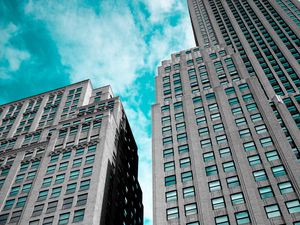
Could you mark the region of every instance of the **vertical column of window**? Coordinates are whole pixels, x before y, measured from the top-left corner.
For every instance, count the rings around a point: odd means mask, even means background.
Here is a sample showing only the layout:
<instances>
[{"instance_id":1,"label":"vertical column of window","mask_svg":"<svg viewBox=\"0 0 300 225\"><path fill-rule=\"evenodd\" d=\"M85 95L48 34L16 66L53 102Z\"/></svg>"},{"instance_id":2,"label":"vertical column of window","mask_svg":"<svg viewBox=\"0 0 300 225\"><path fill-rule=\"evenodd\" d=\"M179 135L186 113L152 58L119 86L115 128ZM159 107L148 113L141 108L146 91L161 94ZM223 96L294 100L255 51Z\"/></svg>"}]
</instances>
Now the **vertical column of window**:
<instances>
[{"instance_id":1,"label":"vertical column of window","mask_svg":"<svg viewBox=\"0 0 300 225\"><path fill-rule=\"evenodd\" d=\"M274 59L274 58L271 53L266 44L259 38L259 34L248 16L247 16L245 11L244 11L242 6L239 7L239 9L247 21L247 26L246 26L234 5L232 1L231 0L227 0L227 2L230 8L246 38L254 54L258 60L268 79L274 90L276 94L280 95L284 94L276 78L267 64L267 63L262 54L259 50L258 46L255 42L251 35L251 34L248 29L251 29L251 31L255 37L261 44L262 49L264 54L266 52L270 58ZM272 60L272 64L273 63L277 64L276 60Z\"/></svg>"},{"instance_id":2,"label":"vertical column of window","mask_svg":"<svg viewBox=\"0 0 300 225\"><path fill-rule=\"evenodd\" d=\"M201 64L198 68L200 80L201 81L203 90L205 90L211 88L211 85L208 74L206 67L206 66L204 63L202 66Z\"/></svg>"},{"instance_id":3,"label":"vertical column of window","mask_svg":"<svg viewBox=\"0 0 300 225\"><path fill-rule=\"evenodd\" d=\"M274 103L272 102L271 101L271 106L274 113L285 135L291 147L293 152L297 158L299 163L300 163L300 152L290 134L290 133L287 128L283 120Z\"/></svg>"},{"instance_id":4,"label":"vertical column of window","mask_svg":"<svg viewBox=\"0 0 300 225\"><path fill-rule=\"evenodd\" d=\"M171 99L171 93L172 93L171 89L170 76L168 75L166 75L162 77L163 89L163 93L164 99L165 101Z\"/></svg>"},{"instance_id":5,"label":"vertical column of window","mask_svg":"<svg viewBox=\"0 0 300 225\"><path fill-rule=\"evenodd\" d=\"M29 103L24 113L23 112L23 117L19 124L19 125L16 131L16 134L19 134L23 132L28 132L30 128L35 117L37 111L41 102L41 100L38 101L40 102L30 101ZM34 108L33 106L36 102L36 106Z\"/></svg>"},{"instance_id":6,"label":"vertical column of window","mask_svg":"<svg viewBox=\"0 0 300 225\"><path fill-rule=\"evenodd\" d=\"M174 90L175 98L181 97L183 95L182 88L181 75L179 70L180 68L180 63L177 63L173 65L174 72L172 76Z\"/></svg>"},{"instance_id":7,"label":"vertical column of window","mask_svg":"<svg viewBox=\"0 0 300 225\"><path fill-rule=\"evenodd\" d=\"M249 14L252 18L255 23L259 25L258 27L261 32L268 42L272 49L270 53L270 48L267 48L267 46L263 40L262 36L260 36L250 19L240 2L237 2L238 7L242 10L245 16L248 20L248 25L252 24L253 26L251 29L252 32L256 32L255 38L259 44L273 68L288 93L294 92L294 89L291 84L289 79L284 73L285 70L288 70L286 74L290 76L291 80L295 80L299 90L300 86L299 80L294 70L290 65L270 35L267 30L263 25L253 10L250 6L248 2L242 0L243 3ZM282 66L281 68L278 62L282 63L281 64ZM273 58L276 54L277 59ZM292 45L287 48L292 48ZM274 51L275 55L271 52ZM282 68L283 66L284 70Z\"/></svg>"},{"instance_id":8,"label":"vertical column of window","mask_svg":"<svg viewBox=\"0 0 300 225\"><path fill-rule=\"evenodd\" d=\"M213 12L217 19L217 22L219 26L226 43L226 44L231 45L233 46L235 50L238 50L245 65L247 70L251 76L255 76L256 74L254 69L242 45L242 44L237 35L237 33L232 24L222 4L222 1L219 1L209 0L210 6L213 8ZM217 4L218 8L216 6ZM230 35L228 33L229 31ZM232 38L232 40L229 39Z\"/></svg>"},{"instance_id":9,"label":"vertical column of window","mask_svg":"<svg viewBox=\"0 0 300 225\"><path fill-rule=\"evenodd\" d=\"M227 80L226 74L224 70L224 68L222 62L223 61L218 60L214 62L213 62L215 69L216 72L219 80L220 81L220 85L223 85L228 83L228 78Z\"/></svg>"},{"instance_id":10,"label":"vertical column of window","mask_svg":"<svg viewBox=\"0 0 300 225\"><path fill-rule=\"evenodd\" d=\"M295 104L290 97L284 99L283 100L294 120L298 128L300 129L300 113Z\"/></svg>"},{"instance_id":11,"label":"vertical column of window","mask_svg":"<svg viewBox=\"0 0 300 225\"><path fill-rule=\"evenodd\" d=\"M46 104L44 108L44 110L39 123L39 128L49 125L52 125L55 117L58 106L61 100L62 95L60 94L56 96L55 95L50 95ZM56 100L55 98L56 97Z\"/></svg>"},{"instance_id":12,"label":"vertical column of window","mask_svg":"<svg viewBox=\"0 0 300 225\"><path fill-rule=\"evenodd\" d=\"M61 117L61 119L65 119L69 116L73 115L75 110L77 109L79 101L80 95L81 95L82 87L77 87L79 88L69 90L68 94L67 99L64 106Z\"/></svg>"},{"instance_id":13,"label":"vertical column of window","mask_svg":"<svg viewBox=\"0 0 300 225\"><path fill-rule=\"evenodd\" d=\"M5 138L8 134L9 133L12 126L22 107L22 106L23 105L19 104L15 106L10 106L10 107L7 113L3 119L2 118L2 123L0 127L0 130L1 138ZM2 135L1 133L2 131Z\"/></svg>"},{"instance_id":14,"label":"vertical column of window","mask_svg":"<svg viewBox=\"0 0 300 225\"><path fill-rule=\"evenodd\" d=\"M299 26L300 26L300 10L296 7L292 1L288 0L276 0L276 1L280 6L294 22Z\"/></svg>"}]
</instances>

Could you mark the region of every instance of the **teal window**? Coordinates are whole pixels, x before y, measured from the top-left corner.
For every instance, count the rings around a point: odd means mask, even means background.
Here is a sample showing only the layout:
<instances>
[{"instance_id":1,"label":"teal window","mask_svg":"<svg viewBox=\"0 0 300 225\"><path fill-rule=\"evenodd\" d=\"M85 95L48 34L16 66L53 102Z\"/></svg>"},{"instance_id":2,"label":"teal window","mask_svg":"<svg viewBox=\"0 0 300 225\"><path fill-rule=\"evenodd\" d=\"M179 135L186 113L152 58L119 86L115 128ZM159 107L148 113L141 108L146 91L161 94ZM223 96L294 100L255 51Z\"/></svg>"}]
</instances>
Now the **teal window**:
<instances>
[{"instance_id":1,"label":"teal window","mask_svg":"<svg viewBox=\"0 0 300 225\"><path fill-rule=\"evenodd\" d=\"M185 119L184 118L184 113L182 112L178 112L180 113L176 113L175 116L175 120L178 121Z\"/></svg>"},{"instance_id":2,"label":"teal window","mask_svg":"<svg viewBox=\"0 0 300 225\"><path fill-rule=\"evenodd\" d=\"M174 153L173 148L171 148L163 150L163 156L164 158L169 157L174 155Z\"/></svg>"},{"instance_id":3,"label":"teal window","mask_svg":"<svg viewBox=\"0 0 300 225\"><path fill-rule=\"evenodd\" d=\"M207 95L205 96L207 100L212 100L216 98L215 93L207 93L209 94L205 94Z\"/></svg>"},{"instance_id":4,"label":"teal window","mask_svg":"<svg viewBox=\"0 0 300 225\"><path fill-rule=\"evenodd\" d=\"M20 186L14 186L16 187L12 187L10 191L9 196L14 196L18 194L20 189Z\"/></svg>"},{"instance_id":5,"label":"teal window","mask_svg":"<svg viewBox=\"0 0 300 225\"><path fill-rule=\"evenodd\" d=\"M191 162L190 157L185 157L187 158L183 158L179 160L180 168L182 168L187 167L191 165Z\"/></svg>"},{"instance_id":6,"label":"teal window","mask_svg":"<svg viewBox=\"0 0 300 225\"><path fill-rule=\"evenodd\" d=\"M194 104L201 103L202 102L202 98L199 96L195 96L197 97L193 97L193 99L192 99Z\"/></svg>"},{"instance_id":7,"label":"teal window","mask_svg":"<svg viewBox=\"0 0 300 225\"><path fill-rule=\"evenodd\" d=\"M48 166L46 173L47 174L51 174L55 172L56 166L57 165L50 165L52 166Z\"/></svg>"},{"instance_id":8,"label":"teal window","mask_svg":"<svg viewBox=\"0 0 300 225\"><path fill-rule=\"evenodd\" d=\"M70 158L71 154L71 151L67 151L69 152L64 152L62 158L62 159L66 159Z\"/></svg>"},{"instance_id":9,"label":"teal window","mask_svg":"<svg viewBox=\"0 0 300 225\"><path fill-rule=\"evenodd\" d=\"M287 181L288 182L283 182L278 184L279 189L281 193L281 194L285 194L289 193L294 192L294 189L291 182Z\"/></svg>"},{"instance_id":10,"label":"teal window","mask_svg":"<svg viewBox=\"0 0 300 225\"><path fill-rule=\"evenodd\" d=\"M163 145L173 144L171 143L173 143L172 138L173 137L167 137L163 138Z\"/></svg>"},{"instance_id":11,"label":"teal window","mask_svg":"<svg viewBox=\"0 0 300 225\"><path fill-rule=\"evenodd\" d=\"M12 209L13 205L14 205L15 199L9 199L11 200L7 200L5 203L3 210L7 210Z\"/></svg>"},{"instance_id":12,"label":"teal window","mask_svg":"<svg viewBox=\"0 0 300 225\"><path fill-rule=\"evenodd\" d=\"M32 161L31 168L31 169L35 169L39 167L40 163L40 161L38 160L33 162Z\"/></svg>"},{"instance_id":13,"label":"teal window","mask_svg":"<svg viewBox=\"0 0 300 225\"><path fill-rule=\"evenodd\" d=\"M52 181L52 177L48 177L43 179L42 187L49 187L50 186Z\"/></svg>"},{"instance_id":14,"label":"teal window","mask_svg":"<svg viewBox=\"0 0 300 225\"><path fill-rule=\"evenodd\" d=\"M97 147L97 145L92 145L88 147L88 153L93 152L95 152Z\"/></svg>"},{"instance_id":15,"label":"teal window","mask_svg":"<svg viewBox=\"0 0 300 225\"><path fill-rule=\"evenodd\" d=\"M243 138L251 136L250 130L248 129L242 129L244 130L240 130L239 133L241 138Z\"/></svg>"},{"instance_id":16,"label":"teal window","mask_svg":"<svg viewBox=\"0 0 300 225\"><path fill-rule=\"evenodd\" d=\"M252 140L251 142L247 142L243 144L244 149L245 151L249 151L256 150L256 147L254 142Z\"/></svg>"},{"instance_id":17,"label":"teal window","mask_svg":"<svg viewBox=\"0 0 300 225\"><path fill-rule=\"evenodd\" d=\"M244 101L244 102L249 103L247 102L253 101L253 97L251 93L247 94L242 96Z\"/></svg>"},{"instance_id":18,"label":"teal window","mask_svg":"<svg viewBox=\"0 0 300 225\"><path fill-rule=\"evenodd\" d=\"M66 194L70 194L75 192L76 188L77 183L76 185L76 183L71 183L73 184L68 184L67 187Z\"/></svg>"},{"instance_id":19,"label":"teal window","mask_svg":"<svg viewBox=\"0 0 300 225\"><path fill-rule=\"evenodd\" d=\"M88 168L84 168L83 171L83 177L87 177L92 175L93 167L86 167Z\"/></svg>"},{"instance_id":20,"label":"teal window","mask_svg":"<svg viewBox=\"0 0 300 225\"><path fill-rule=\"evenodd\" d=\"M238 225L243 224L249 224L251 222L250 219L248 211L242 211L244 212L239 212L235 213L235 215L236 221Z\"/></svg>"},{"instance_id":21,"label":"teal window","mask_svg":"<svg viewBox=\"0 0 300 225\"><path fill-rule=\"evenodd\" d=\"M95 157L95 155L90 155L86 157L85 164L90 164L94 163Z\"/></svg>"},{"instance_id":22,"label":"teal window","mask_svg":"<svg viewBox=\"0 0 300 225\"><path fill-rule=\"evenodd\" d=\"M249 155L248 160L250 166L254 166L258 164L261 164L261 160L259 156L260 155L252 155L254 156L250 156Z\"/></svg>"},{"instance_id":23,"label":"teal window","mask_svg":"<svg viewBox=\"0 0 300 225\"><path fill-rule=\"evenodd\" d=\"M216 114L211 114L211 116L210 116L212 121L215 121L221 119L221 117L220 113L214 113Z\"/></svg>"},{"instance_id":24,"label":"teal window","mask_svg":"<svg viewBox=\"0 0 300 225\"><path fill-rule=\"evenodd\" d=\"M290 214L295 213L299 213L300 211L300 204L299 200L291 200L293 201L289 201L285 203L288 210Z\"/></svg>"},{"instance_id":25,"label":"teal window","mask_svg":"<svg viewBox=\"0 0 300 225\"><path fill-rule=\"evenodd\" d=\"M85 181L81 181L80 185L80 189L79 190L81 191L88 190L90 186L90 180L83 180Z\"/></svg>"},{"instance_id":26,"label":"teal window","mask_svg":"<svg viewBox=\"0 0 300 225\"><path fill-rule=\"evenodd\" d=\"M211 112L215 110L218 110L218 105L215 103L208 105L209 111Z\"/></svg>"},{"instance_id":27,"label":"teal window","mask_svg":"<svg viewBox=\"0 0 300 225\"><path fill-rule=\"evenodd\" d=\"M70 174L70 180L75 180L79 178L80 170L73 170L75 171L71 171Z\"/></svg>"},{"instance_id":28,"label":"teal window","mask_svg":"<svg viewBox=\"0 0 300 225\"><path fill-rule=\"evenodd\" d=\"M164 170L165 172L170 171L176 170L175 169L175 162L173 161L169 162L164 163Z\"/></svg>"},{"instance_id":29,"label":"teal window","mask_svg":"<svg viewBox=\"0 0 300 225\"><path fill-rule=\"evenodd\" d=\"M232 205L236 205L240 204L245 203L245 201L242 193L237 193L230 195L231 200L232 204Z\"/></svg>"},{"instance_id":30,"label":"teal window","mask_svg":"<svg viewBox=\"0 0 300 225\"><path fill-rule=\"evenodd\" d=\"M80 159L74 159L73 161L73 165L71 166L76 167L81 166L82 160L82 158L78 158Z\"/></svg>"},{"instance_id":31,"label":"teal window","mask_svg":"<svg viewBox=\"0 0 300 225\"><path fill-rule=\"evenodd\" d=\"M55 198L60 196L61 191L62 187L56 187L58 188L54 188L52 189L51 198Z\"/></svg>"},{"instance_id":32,"label":"teal window","mask_svg":"<svg viewBox=\"0 0 300 225\"><path fill-rule=\"evenodd\" d=\"M212 166L205 167L206 175L209 176L210 176L218 174L217 167L216 165L212 165Z\"/></svg>"},{"instance_id":33,"label":"teal window","mask_svg":"<svg viewBox=\"0 0 300 225\"><path fill-rule=\"evenodd\" d=\"M27 196L22 197L18 198L17 205L16 203L16 208L20 208L24 206L26 202L27 198Z\"/></svg>"},{"instance_id":34,"label":"teal window","mask_svg":"<svg viewBox=\"0 0 300 225\"><path fill-rule=\"evenodd\" d=\"M262 199L269 198L274 196L271 186L268 186L264 187L258 188L260 195Z\"/></svg>"},{"instance_id":35,"label":"teal window","mask_svg":"<svg viewBox=\"0 0 300 225\"><path fill-rule=\"evenodd\" d=\"M226 135L221 135L216 137L217 144L227 143L227 139Z\"/></svg>"},{"instance_id":36,"label":"teal window","mask_svg":"<svg viewBox=\"0 0 300 225\"><path fill-rule=\"evenodd\" d=\"M196 118L196 121L197 125L202 125L206 124L206 118L204 117L203 117Z\"/></svg>"},{"instance_id":37,"label":"teal window","mask_svg":"<svg viewBox=\"0 0 300 225\"><path fill-rule=\"evenodd\" d=\"M182 109L183 104L181 103L183 102L178 102L174 103L174 109L177 110Z\"/></svg>"},{"instance_id":38,"label":"teal window","mask_svg":"<svg viewBox=\"0 0 300 225\"><path fill-rule=\"evenodd\" d=\"M254 122L261 121L262 119L261 114L259 113L255 114L254 114L250 116L253 123Z\"/></svg>"},{"instance_id":39,"label":"teal window","mask_svg":"<svg viewBox=\"0 0 300 225\"><path fill-rule=\"evenodd\" d=\"M246 107L249 112L252 111L257 110L257 105L255 103L251 103L251 104L246 105Z\"/></svg>"},{"instance_id":40,"label":"teal window","mask_svg":"<svg viewBox=\"0 0 300 225\"><path fill-rule=\"evenodd\" d=\"M258 125L260 126L256 126L255 129L257 133L258 134L267 133L268 132L266 126L264 125Z\"/></svg>"},{"instance_id":41,"label":"teal window","mask_svg":"<svg viewBox=\"0 0 300 225\"><path fill-rule=\"evenodd\" d=\"M88 194L82 194L84 195L80 195L78 196L76 206L79 206L86 205Z\"/></svg>"},{"instance_id":42,"label":"teal window","mask_svg":"<svg viewBox=\"0 0 300 225\"><path fill-rule=\"evenodd\" d=\"M215 159L214 153L212 152L208 152L203 154L203 158L204 162L211 161Z\"/></svg>"},{"instance_id":43,"label":"teal window","mask_svg":"<svg viewBox=\"0 0 300 225\"><path fill-rule=\"evenodd\" d=\"M235 171L235 166L233 161L231 161L223 163L223 168L224 172L230 172Z\"/></svg>"},{"instance_id":44,"label":"teal window","mask_svg":"<svg viewBox=\"0 0 300 225\"><path fill-rule=\"evenodd\" d=\"M209 134L209 132L208 127L206 127L198 129L199 136L205 136Z\"/></svg>"},{"instance_id":45,"label":"teal window","mask_svg":"<svg viewBox=\"0 0 300 225\"><path fill-rule=\"evenodd\" d=\"M215 217L215 224L218 225L230 225L228 216L226 215L221 216Z\"/></svg>"},{"instance_id":46,"label":"teal window","mask_svg":"<svg viewBox=\"0 0 300 225\"><path fill-rule=\"evenodd\" d=\"M70 213L63 213L65 214L60 214L59 218L58 225L61 225L68 224L70 216Z\"/></svg>"},{"instance_id":47,"label":"teal window","mask_svg":"<svg viewBox=\"0 0 300 225\"><path fill-rule=\"evenodd\" d=\"M165 177L165 186L168 186L176 184L176 176L174 175L170 176Z\"/></svg>"},{"instance_id":48,"label":"teal window","mask_svg":"<svg viewBox=\"0 0 300 225\"><path fill-rule=\"evenodd\" d=\"M54 162L58 161L59 155L52 155L51 158L50 162L52 162L50 163Z\"/></svg>"},{"instance_id":49,"label":"teal window","mask_svg":"<svg viewBox=\"0 0 300 225\"><path fill-rule=\"evenodd\" d=\"M68 162L65 162L61 163L59 167L59 171L63 171L67 169L68 166Z\"/></svg>"},{"instance_id":50,"label":"teal window","mask_svg":"<svg viewBox=\"0 0 300 225\"><path fill-rule=\"evenodd\" d=\"M217 124L213 125L213 128L215 132L223 131L224 129L224 127L222 123Z\"/></svg>"},{"instance_id":51,"label":"teal window","mask_svg":"<svg viewBox=\"0 0 300 225\"><path fill-rule=\"evenodd\" d=\"M219 153L221 158L228 156L231 156L231 151L229 147L224 148L220 149L219 148Z\"/></svg>"},{"instance_id":52,"label":"teal window","mask_svg":"<svg viewBox=\"0 0 300 225\"><path fill-rule=\"evenodd\" d=\"M238 86L241 91L243 91L249 89L249 88L248 84L244 83L245 84L241 84Z\"/></svg>"},{"instance_id":53,"label":"teal window","mask_svg":"<svg viewBox=\"0 0 300 225\"><path fill-rule=\"evenodd\" d=\"M177 135L177 140L178 142L187 140L187 134L186 133L182 133Z\"/></svg>"},{"instance_id":54,"label":"teal window","mask_svg":"<svg viewBox=\"0 0 300 225\"><path fill-rule=\"evenodd\" d=\"M212 192L221 190L221 184L219 180L215 180L215 181L208 182L209 191Z\"/></svg>"},{"instance_id":55,"label":"teal window","mask_svg":"<svg viewBox=\"0 0 300 225\"><path fill-rule=\"evenodd\" d=\"M162 120L162 125L164 126L170 124L171 120L171 117L169 116L164 116L166 117L162 117L161 122Z\"/></svg>"},{"instance_id":56,"label":"teal window","mask_svg":"<svg viewBox=\"0 0 300 225\"><path fill-rule=\"evenodd\" d=\"M183 198L187 198L195 196L195 191L194 187L186 187L188 188L183 188Z\"/></svg>"},{"instance_id":57,"label":"teal window","mask_svg":"<svg viewBox=\"0 0 300 225\"><path fill-rule=\"evenodd\" d=\"M170 106L168 105L163 106L161 108L161 112L166 112L170 110Z\"/></svg>"},{"instance_id":58,"label":"teal window","mask_svg":"<svg viewBox=\"0 0 300 225\"><path fill-rule=\"evenodd\" d=\"M237 176L232 176L234 177L230 177L226 179L227 184L228 188L233 188L239 186L240 186L240 184L239 180Z\"/></svg>"},{"instance_id":59,"label":"teal window","mask_svg":"<svg viewBox=\"0 0 300 225\"><path fill-rule=\"evenodd\" d=\"M272 167L272 170L274 177L277 177L286 175L286 172L283 166L281 165L282 166L278 166Z\"/></svg>"},{"instance_id":60,"label":"teal window","mask_svg":"<svg viewBox=\"0 0 300 225\"><path fill-rule=\"evenodd\" d=\"M24 184L22 188L22 192L25 193L26 193L30 192L31 186L32 188L32 183L26 183L28 184Z\"/></svg>"},{"instance_id":61,"label":"teal window","mask_svg":"<svg viewBox=\"0 0 300 225\"><path fill-rule=\"evenodd\" d=\"M213 208L213 209L217 209L224 208L225 206L224 198L222 197L218 197L220 198L215 198L211 200Z\"/></svg>"},{"instance_id":62,"label":"teal window","mask_svg":"<svg viewBox=\"0 0 300 225\"><path fill-rule=\"evenodd\" d=\"M274 205L265 206L265 210L268 218L280 217L281 215L280 208L279 210L278 204L272 204Z\"/></svg>"},{"instance_id":63,"label":"teal window","mask_svg":"<svg viewBox=\"0 0 300 225\"><path fill-rule=\"evenodd\" d=\"M184 182L192 181L193 180L193 176L191 171L186 172L182 173L181 174L181 181Z\"/></svg>"},{"instance_id":64,"label":"teal window","mask_svg":"<svg viewBox=\"0 0 300 225\"><path fill-rule=\"evenodd\" d=\"M242 126L247 124L246 121L246 120L243 116L242 118L236 119L235 122L237 126Z\"/></svg>"},{"instance_id":65,"label":"teal window","mask_svg":"<svg viewBox=\"0 0 300 225\"><path fill-rule=\"evenodd\" d=\"M275 150L267 152L265 154L268 160L268 161L279 160L280 159L277 151Z\"/></svg>"},{"instance_id":66,"label":"teal window","mask_svg":"<svg viewBox=\"0 0 300 225\"><path fill-rule=\"evenodd\" d=\"M267 176L264 170L260 170L253 172L253 175L256 181L262 181L267 180Z\"/></svg>"},{"instance_id":67,"label":"teal window","mask_svg":"<svg viewBox=\"0 0 300 225\"><path fill-rule=\"evenodd\" d=\"M233 115L238 115L243 113L242 110L242 108L241 107L237 107L235 108L234 108L231 110Z\"/></svg>"},{"instance_id":68,"label":"teal window","mask_svg":"<svg viewBox=\"0 0 300 225\"><path fill-rule=\"evenodd\" d=\"M61 175L57 175L55 180L55 184L59 184L64 182L65 176L65 174L59 174Z\"/></svg>"},{"instance_id":69,"label":"teal window","mask_svg":"<svg viewBox=\"0 0 300 225\"><path fill-rule=\"evenodd\" d=\"M204 148L211 147L212 143L211 145L211 140L210 139L206 139L201 141L200 140L201 147Z\"/></svg>"},{"instance_id":70,"label":"teal window","mask_svg":"<svg viewBox=\"0 0 300 225\"><path fill-rule=\"evenodd\" d=\"M179 154L186 153L184 152L189 152L189 148L188 145L180 145L179 147L178 145L178 150Z\"/></svg>"},{"instance_id":71,"label":"teal window","mask_svg":"<svg viewBox=\"0 0 300 225\"><path fill-rule=\"evenodd\" d=\"M167 202L176 201L177 199L177 191L170 191L165 193L166 201Z\"/></svg>"},{"instance_id":72,"label":"teal window","mask_svg":"<svg viewBox=\"0 0 300 225\"><path fill-rule=\"evenodd\" d=\"M203 107L199 107L194 109L195 115L199 115L204 114L204 108Z\"/></svg>"},{"instance_id":73,"label":"teal window","mask_svg":"<svg viewBox=\"0 0 300 225\"><path fill-rule=\"evenodd\" d=\"M228 95L233 94L235 94L235 89L232 87L227 88L225 89L225 93Z\"/></svg>"},{"instance_id":74,"label":"teal window","mask_svg":"<svg viewBox=\"0 0 300 225\"><path fill-rule=\"evenodd\" d=\"M22 163L20 168L20 172L26 171L28 169L29 165L29 163Z\"/></svg>"},{"instance_id":75,"label":"teal window","mask_svg":"<svg viewBox=\"0 0 300 225\"><path fill-rule=\"evenodd\" d=\"M37 171L31 171L33 172L29 172L27 175L27 179L26 177L27 180L31 180L35 178L36 172Z\"/></svg>"},{"instance_id":76,"label":"teal window","mask_svg":"<svg viewBox=\"0 0 300 225\"><path fill-rule=\"evenodd\" d=\"M76 210L74 213L73 223L80 222L78 221L83 221L84 217L85 209L79 209L81 210Z\"/></svg>"},{"instance_id":77,"label":"teal window","mask_svg":"<svg viewBox=\"0 0 300 225\"><path fill-rule=\"evenodd\" d=\"M45 191L40 191L38 197L38 199L36 200L40 201L45 200L47 198L48 194L48 190L43 190Z\"/></svg>"},{"instance_id":78,"label":"teal window","mask_svg":"<svg viewBox=\"0 0 300 225\"><path fill-rule=\"evenodd\" d=\"M236 104L239 104L238 98L232 98L228 100L229 104L232 106Z\"/></svg>"}]
</instances>

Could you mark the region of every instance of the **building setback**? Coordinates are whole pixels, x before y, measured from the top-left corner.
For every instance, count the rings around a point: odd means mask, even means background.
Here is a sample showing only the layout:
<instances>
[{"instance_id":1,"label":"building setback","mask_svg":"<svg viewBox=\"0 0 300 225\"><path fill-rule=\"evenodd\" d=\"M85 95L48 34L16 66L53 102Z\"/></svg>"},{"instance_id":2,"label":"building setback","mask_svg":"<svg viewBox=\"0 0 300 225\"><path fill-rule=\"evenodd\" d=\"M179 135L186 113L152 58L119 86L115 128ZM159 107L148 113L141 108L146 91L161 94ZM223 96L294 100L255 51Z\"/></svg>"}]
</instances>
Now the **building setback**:
<instances>
[{"instance_id":1,"label":"building setback","mask_svg":"<svg viewBox=\"0 0 300 225\"><path fill-rule=\"evenodd\" d=\"M163 61L156 78L156 103L152 108L153 140L153 170L154 224L191 225L210 224L220 225L251 224L264 225L279 224L300 225L300 169L299 160L300 138L299 49L299 30L300 20L299 3L295 1L281 0L276 1L216 0L188 0L188 4L197 47L171 54L171 59Z\"/></svg>"},{"instance_id":2,"label":"building setback","mask_svg":"<svg viewBox=\"0 0 300 225\"><path fill-rule=\"evenodd\" d=\"M40 225L61 224L103 225L130 224L143 224L143 216L142 193L138 180L138 162L137 147L119 97L114 97L110 86L93 89L90 81L86 80L78 83L0 106L0 224Z\"/></svg>"}]
</instances>

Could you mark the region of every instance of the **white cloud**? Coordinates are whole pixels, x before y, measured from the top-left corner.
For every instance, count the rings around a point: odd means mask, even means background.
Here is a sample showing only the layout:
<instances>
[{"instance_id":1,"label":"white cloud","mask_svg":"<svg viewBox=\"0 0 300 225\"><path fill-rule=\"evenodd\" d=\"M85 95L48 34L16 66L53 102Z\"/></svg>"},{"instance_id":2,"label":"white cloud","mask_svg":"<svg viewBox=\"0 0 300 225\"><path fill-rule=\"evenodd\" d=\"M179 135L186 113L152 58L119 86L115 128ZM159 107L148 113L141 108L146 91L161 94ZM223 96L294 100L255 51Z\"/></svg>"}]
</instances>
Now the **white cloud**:
<instances>
[{"instance_id":1,"label":"white cloud","mask_svg":"<svg viewBox=\"0 0 300 225\"><path fill-rule=\"evenodd\" d=\"M10 42L11 39L17 35L18 35L19 31L18 27L12 23L9 23L5 28L1 29L0 30L0 57L1 61L2 61L8 65L1 67L0 68L0 77L3 78L9 78L9 77L8 73L17 71L19 69L22 62L29 59L31 57L30 56L29 52L25 50L21 50L13 46Z\"/></svg>"}]
</instances>

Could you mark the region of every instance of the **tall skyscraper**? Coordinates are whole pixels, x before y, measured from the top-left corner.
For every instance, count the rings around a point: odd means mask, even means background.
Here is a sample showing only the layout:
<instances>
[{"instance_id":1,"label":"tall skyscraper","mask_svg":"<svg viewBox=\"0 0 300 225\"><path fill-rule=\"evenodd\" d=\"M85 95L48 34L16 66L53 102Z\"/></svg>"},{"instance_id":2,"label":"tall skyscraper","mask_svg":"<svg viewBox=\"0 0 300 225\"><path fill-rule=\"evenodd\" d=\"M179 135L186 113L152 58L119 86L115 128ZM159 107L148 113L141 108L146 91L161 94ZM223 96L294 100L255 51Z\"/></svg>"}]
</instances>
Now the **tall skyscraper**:
<instances>
[{"instance_id":1,"label":"tall skyscraper","mask_svg":"<svg viewBox=\"0 0 300 225\"><path fill-rule=\"evenodd\" d=\"M114 97L110 86L93 89L90 81L86 80L78 83L6 104L0 106L0 224L40 225L61 224L103 225L130 224L143 224L143 215L142 194L138 180L138 162L137 147L119 97Z\"/></svg>"},{"instance_id":2,"label":"tall skyscraper","mask_svg":"<svg viewBox=\"0 0 300 225\"><path fill-rule=\"evenodd\" d=\"M238 224L250 224L265 225L278 224L300 225L300 219L300 130L300 72L299 68L300 20L299 2L290 0L262 1L232 0L188 0L188 4L197 47L172 54L171 59L163 61L156 78L156 104L152 107L153 127L153 168L154 224L175 224L186 225L213 224L217 225Z\"/></svg>"}]
</instances>

